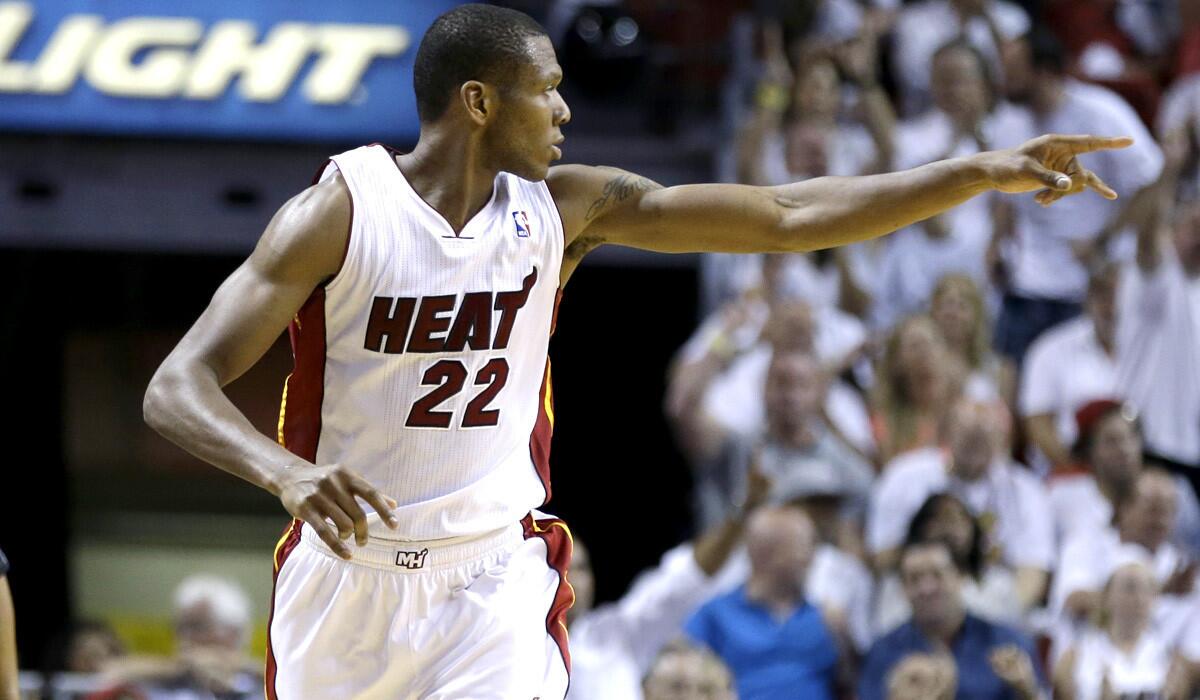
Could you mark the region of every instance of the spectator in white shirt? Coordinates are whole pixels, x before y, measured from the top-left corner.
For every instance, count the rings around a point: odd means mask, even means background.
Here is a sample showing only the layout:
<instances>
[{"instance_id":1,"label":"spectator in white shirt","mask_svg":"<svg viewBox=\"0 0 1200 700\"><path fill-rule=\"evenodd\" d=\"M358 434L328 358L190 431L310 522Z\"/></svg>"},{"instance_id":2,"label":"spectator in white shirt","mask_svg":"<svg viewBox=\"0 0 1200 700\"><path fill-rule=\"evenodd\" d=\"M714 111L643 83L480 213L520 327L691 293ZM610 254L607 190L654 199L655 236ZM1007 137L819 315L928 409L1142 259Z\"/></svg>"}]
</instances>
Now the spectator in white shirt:
<instances>
[{"instance_id":1,"label":"spectator in white shirt","mask_svg":"<svg viewBox=\"0 0 1200 700\"><path fill-rule=\"evenodd\" d=\"M567 575L575 594L575 603L568 613L567 623L571 641L572 671L568 699L573 700L606 700L610 698L640 699L642 680L665 645L681 635L684 620L712 595L714 588L713 576L722 569L741 539L745 520L752 511L765 501L770 491L770 482L753 472L744 503L739 513L696 538L667 552L658 566L646 571L635 580L629 591L616 602L594 607L594 576L589 551L577 537Z\"/></svg>"},{"instance_id":2,"label":"spectator in white shirt","mask_svg":"<svg viewBox=\"0 0 1200 700\"><path fill-rule=\"evenodd\" d=\"M995 243L1002 251L1007 280L1007 289L997 327L997 347L1020 365L1028 347L1043 330L1077 315L1087 287L1087 271L1082 260L1093 257L1088 250L1106 248L1109 241L1151 208L1154 188L1163 166L1163 154L1137 115L1121 97L1102 87L1081 83L1065 76L1062 46L1050 33L1040 27L1006 51L1006 91L1010 99L1033 109L1035 133L1120 133L1132 136L1135 145L1121 151L1085 156L1083 162L1121 195L1115 202L1096 197L1074 198L1065 206L1043 207L1032 198L1013 200L1015 214L1012 238ZM1030 135L1013 131L1003 133L994 147L1012 147Z\"/></svg>"},{"instance_id":3,"label":"spectator in white shirt","mask_svg":"<svg viewBox=\"0 0 1200 700\"><path fill-rule=\"evenodd\" d=\"M1171 643L1154 623L1153 612L1158 586L1153 573L1144 563L1134 560L1117 568L1108 579L1101 594L1096 624L1089 624L1073 644L1060 658L1054 670L1055 697L1065 700L1104 700L1108 698L1143 697L1184 698L1189 685L1187 668Z\"/></svg>"},{"instance_id":4,"label":"spectator in white shirt","mask_svg":"<svg viewBox=\"0 0 1200 700\"><path fill-rule=\"evenodd\" d=\"M960 38L938 49L933 60L934 107L917 117L902 122L896 130L895 168L906 169L944 158L965 156L987 149L1006 132L1032 132L1032 118L1028 109L999 100L988 63L975 47ZM969 276L983 289L989 284L985 261L996 218L1009 209L1000 197L977 197L947 212L894 234L884 254L873 309L874 326L886 330L906 315L925 310L936 282L950 272Z\"/></svg>"},{"instance_id":5,"label":"spectator in white shirt","mask_svg":"<svg viewBox=\"0 0 1200 700\"><path fill-rule=\"evenodd\" d=\"M1031 346L1023 370L1020 387L1019 407L1026 433L1037 450L1031 458L1038 471L1061 470L1071 465L1069 447L1076 438L1075 412L1089 401L1116 396L1116 362L1115 353L1117 310L1115 300L1118 275L1116 266L1105 265L1091 274L1084 315L1065 322L1047 331Z\"/></svg>"},{"instance_id":6,"label":"spectator in white shirt","mask_svg":"<svg viewBox=\"0 0 1200 700\"><path fill-rule=\"evenodd\" d=\"M1152 570L1162 593L1155 607L1154 624L1172 644L1180 644L1200 633L1188 625L1190 613L1197 605L1196 563L1168 540L1175 527L1178 497L1173 479L1163 470L1148 469L1140 475L1133 490L1118 505L1115 525L1104 529L1075 531L1063 547L1050 596L1050 608L1059 614L1064 624L1056 633L1056 646L1063 649L1078 632L1080 625L1096 613L1101 603L1104 583L1120 565L1132 559L1140 559Z\"/></svg>"},{"instance_id":7,"label":"spectator in white shirt","mask_svg":"<svg viewBox=\"0 0 1200 700\"><path fill-rule=\"evenodd\" d=\"M1114 505L1122 495L1132 492L1143 469L1142 443L1137 419L1131 407L1112 399L1091 401L1076 412L1078 436L1071 453L1081 468L1061 472L1050 479L1048 488L1055 515L1057 539L1061 546L1076 531L1098 531L1109 527L1113 521ZM1173 539L1186 547L1195 549L1200 511L1195 492L1185 477L1176 476L1178 522Z\"/></svg>"},{"instance_id":8,"label":"spectator in white shirt","mask_svg":"<svg viewBox=\"0 0 1200 700\"><path fill-rule=\"evenodd\" d=\"M676 642L665 648L654 662L644 682L644 700L737 700L733 687L732 675L724 664L715 654L704 648L691 646L682 642ZM614 694L602 697L623 699L631 696Z\"/></svg>"},{"instance_id":9,"label":"spectator in white shirt","mask_svg":"<svg viewBox=\"0 0 1200 700\"><path fill-rule=\"evenodd\" d=\"M1125 265L1118 294L1117 355L1117 389L1138 411L1147 450L1157 462L1187 476L1193 485L1200 484L1200 201L1193 196L1176 204L1168 231L1150 224L1139 229L1136 263Z\"/></svg>"},{"instance_id":10,"label":"spectator in white shirt","mask_svg":"<svg viewBox=\"0 0 1200 700\"><path fill-rule=\"evenodd\" d=\"M1015 586L1021 609L1026 611L1041 600L1054 559L1053 524L1048 496L1039 480L1006 457L1009 427L1006 410L997 402L985 404L961 398L952 405L941 436L949 449L927 448L905 453L886 466L872 493L867 522L867 547L874 559L876 572L890 571L913 517L931 493L948 492L957 495L983 523L989 549L994 548L1002 561L1015 572Z\"/></svg>"},{"instance_id":11,"label":"spectator in white shirt","mask_svg":"<svg viewBox=\"0 0 1200 700\"><path fill-rule=\"evenodd\" d=\"M1001 68L1000 47L1006 41L1017 38L1029 30L1030 23L1027 14L1018 5L1002 0L923 0L903 6L895 23L893 42L893 65L900 92L903 114L907 116L919 113L929 105L931 100L931 60L938 48L960 35L985 56L994 70L998 72Z\"/></svg>"}]
</instances>

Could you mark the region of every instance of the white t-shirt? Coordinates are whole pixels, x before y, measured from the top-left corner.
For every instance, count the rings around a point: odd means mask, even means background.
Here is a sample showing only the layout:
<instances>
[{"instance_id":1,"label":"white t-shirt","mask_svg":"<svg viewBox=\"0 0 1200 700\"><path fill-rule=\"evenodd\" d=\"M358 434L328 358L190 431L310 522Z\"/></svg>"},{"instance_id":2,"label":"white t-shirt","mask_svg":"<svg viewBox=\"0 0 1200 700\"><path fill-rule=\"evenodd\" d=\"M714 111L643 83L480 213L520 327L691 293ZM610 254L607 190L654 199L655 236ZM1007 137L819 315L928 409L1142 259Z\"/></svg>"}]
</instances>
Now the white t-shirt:
<instances>
[{"instance_id":1,"label":"white t-shirt","mask_svg":"<svg viewBox=\"0 0 1200 700\"><path fill-rule=\"evenodd\" d=\"M1079 630L1073 630L1062 607L1070 594L1077 591L1100 591L1115 570L1128 563L1141 562L1151 570L1159 583L1165 583L1186 560L1186 554L1170 543L1165 543L1152 553L1138 544L1122 542L1116 530L1111 526L1106 528L1074 531L1063 547L1052 582L1049 609L1059 616L1061 622L1056 645L1064 646ZM1192 612L1200 603L1200 580L1193 583L1193 592L1185 596L1161 594L1157 598L1152 616L1155 629L1172 644L1191 644L1200 650L1200 630L1190 625Z\"/></svg>"},{"instance_id":2,"label":"white t-shirt","mask_svg":"<svg viewBox=\"0 0 1200 700\"><path fill-rule=\"evenodd\" d=\"M1018 405L1022 417L1049 414L1054 415L1059 438L1064 446L1070 448L1077 436L1075 412L1090 401L1117 397L1116 362L1103 349L1096 338L1093 323L1088 316L1080 316L1051 328L1038 337L1031 346L1025 360L1020 387Z\"/></svg>"},{"instance_id":3,"label":"white t-shirt","mask_svg":"<svg viewBox=\"0 0 1200 700\"><path fill-rule=\"evenodd\" d=\"M1075 645L1074 680L1077 700L1101 700L1102 680L1107 677L1111 690L1121 697L1157 697L1165 683L1172 659L1172 647L1152 626L1144 632L1132 652L1127 654L1114 646L1107 633L1090 627L1080 636Z\"/></svg>"},{"instance_id":4,"label":"white t-shirt","mask_svg":"<svg viewBox=\"0 0 1200 700\"><path fill-rule=\"evenodd\" d=\"M983 53L997 79L1000 75L1001 65L998 51L986 21L980 17L972 17L963 28L956 11L947 0L925 0L902 6L894 27L893 59L896 77L900 85L904 114L915 114L930 104L930 80L933 56L939 48L962 33L969 42ZM1030 26L1029 16L1018 5L1004 1L988 0L986 11L1006 39L1014 39L1026 33Z\"/></svg>"},{"instance_id":5,"label":"white t-shirt","mask_svg":"<svg viewBox=\"0 0 1200 700\"><path fill-rule=\"evenodd\" d=\"M827 176L851 176L863 174L878 156L875 144L866 128L853 124L838 124L829 131L825 142ZM779 131L768 134L763 141L763 175L768 179L766 184L781 185L812 178L813 174L794 172L789 169L786 158L786 137Z\"/></svg>"},{"instance_id":6,"label":"white t-shirt","mask_svg":"<svg viewBox=\"0 0 1200 700\"><path fill-rule=\"evenodd\" d=\"M1011 567L1029 567L1050 571L1054 561L1054 532L1049 499L1041 482L1026 470L1006 460L996 459L983 477L975 482L966 482L951 475L948 470L948 454L939 448L921 448L901 454L889 463L876 483L871 496L866 527L866 546L873 553L894 549L902 544L914 516L929 496L944 492L955 494L983 523L989 546L999 547L1004 562Z\"/></svg>"},{"instance_id":7,"label":"white t-shirt","mask_svg":"<svg viewBox=\"0 0 1200 700\"><path fill-rule=\"evenodd\" d=\"M860 653L866 653L875 637L872 627L871 608L874 590L874 579L863 562L832 545L822 543L817 546L805 580L805 590L808 601L821 608L840 611L846 617L852 642ZM750 563L745 548L741 547L733 553L727 563L714 577L713 596L729 591L746 583L750 574Z\"/></svg>"},{"instance_id":8,"label":"white t-shirt","mask_svg":"<svg viewBox=\"0 0 1200 700\"><path fill-rule=\"evenodd\" d=\"M658 566L642 573L621 600L595 608L576 620L569 629L572 666L568 699L573 700L607 700L611 698L628 698L636 700L642 698L642 680L662 647L682 633L682 626L687 617L712 595L711 581L696 564L691 544L682 544L668 551Z\"/></svg>"},{"instance_id":9,"label":"white t-shirt","mask_svg":"<svg viewBox=\"0 0 1200 700\"><path fill-rule=\"evenodd\" d=\"M1122 196L1120 200L1109 201L1090 191L1063 199L1044 208L1027 195L1014 198L1016 245L1009 251L1013 291L1024 297L1079 301L1083 299L1087 285L1087 272L1074 255L1071 245L1072 241L1093 239L1138 190L1156 181L1162 171L1163 159L1161 151L1133 109L1117 94L1102 87L1069 79L1064 82L1063 102L1055 114L1034 120L1034 133L1005 132L993 146L997 148L1015 147L1031 136L1041 133L1078 134L1118 134L1132 136L1135 142L1129 148L1080 155L1080 163L1093 171ZM1122 236L1118 241L1125 248L1112 251L1118 259L1132 256L1131 236Z\"/></svg>"},{"instance_id":10,"label":"white t-shirt","mask_svg":"<svg viewBox=\"0 0 1200 700\"><path fill-rule=\"evenodd\" d=\"M1147 449L1166 457L1187 464L1200 465L1200 277L1189 277L1179 261L1173 243L1164 240L1159 267L1147 274L1134 263L1127 264L1122 272L1118 297L1117 378L1118 392L1137 408Z\"/></svg>"},{"instance_id":11,"label":"white t-shirt","mask_svg":"<svg viewBox=\"0 0 1200 700\"><path fill-rule=\"evenodd\" d=\"M702 399L705 413L715 423L730 436L739 439L753 439L766 431L765 384L773 351L769 345L761 344L738 359L724 373L714 380ZM853 446L866 454L873 454L875 449L867 407L859 393L839 380L830 385L825 404L826 413L830 420Z\"/></svg>"},{"instance_id":12,"label":"white t-shirt","mask_svg":"<svg viewBox=\"0 0 1200 700\"><path fill-rule=\"evenodd\" d=\"M1200 124L1194 121L1196 116L1200 114L1200 74L1193 73L1174 82L1163 95L1157 119L1156 130L1158 134L1164 135L1178 128L1187 126L1192 123L1194 135L1200 136Z\"/></svg>"},{"instance_id":13,"label":"white t-shirt","mask_svg":"<svg viewBox=\"0 0 1200 700\"><path fill-rule=\"evenodd\" d=\"M1056 537L1060 548L1077 533L1099 531L1111 527L1113 519L1113 508L1111 503L1101 492L1094 477L1087 473L1051 477L1047 487L1054 514ZM1178 496L1177 501L1176 530L1171 540L1186 549L1197 541L1200 530L1200 505L1191 483L1183 476L1176 474L1173 478Z\"/></svg>"}]
</instances>

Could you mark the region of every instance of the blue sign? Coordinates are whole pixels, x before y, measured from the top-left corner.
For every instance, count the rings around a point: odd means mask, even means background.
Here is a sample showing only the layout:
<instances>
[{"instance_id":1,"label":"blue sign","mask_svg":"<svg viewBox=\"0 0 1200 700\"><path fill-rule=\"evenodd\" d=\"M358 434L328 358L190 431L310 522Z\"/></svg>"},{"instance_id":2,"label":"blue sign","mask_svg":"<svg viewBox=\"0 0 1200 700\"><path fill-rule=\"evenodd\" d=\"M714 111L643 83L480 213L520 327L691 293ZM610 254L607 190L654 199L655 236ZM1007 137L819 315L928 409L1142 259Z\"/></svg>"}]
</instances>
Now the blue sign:
<instances>
[{"instance_id":1,"label":"blue sign","mask_svg":"<svg viewBox=\"0 0 1200 700\"><path fill-rule=\"evenodd\" d=\"M447 0L172 0L40 0L36 2L0 0L0 129L335 141L389 139L416 140L418 122L412 86L412 60L422 35L436 17L459 3Z\"/></svg>"}]
</instances>

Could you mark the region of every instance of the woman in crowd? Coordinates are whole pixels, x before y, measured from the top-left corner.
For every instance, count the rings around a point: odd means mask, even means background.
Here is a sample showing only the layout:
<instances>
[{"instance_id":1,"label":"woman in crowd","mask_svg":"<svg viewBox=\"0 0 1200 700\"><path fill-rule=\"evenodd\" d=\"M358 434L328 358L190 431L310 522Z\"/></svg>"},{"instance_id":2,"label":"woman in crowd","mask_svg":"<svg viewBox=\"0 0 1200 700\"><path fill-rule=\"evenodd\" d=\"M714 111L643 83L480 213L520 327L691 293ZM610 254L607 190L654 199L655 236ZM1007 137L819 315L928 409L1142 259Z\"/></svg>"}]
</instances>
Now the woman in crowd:
<instances>
[{"instance_id":1,"label":"woman in crowd","mask_svg":"<svg viewBox=\"0 0 1200 700\"><path fill-rule=\"evenodd\" d=\"M950 274L943 277L935 287L931 301L930 316L938 328L949 351L960 361L967 371L963 392L979 400L1002 399L1011 411L1015 405L1015 369L1010 361L994 352L991 347L990 324L983 294L974 280L964 274Z\"/></svg>"},{"instance_id":2,"label":"woman in crowd","mask_svg":"<svg viewBox=\"0 0 1200 700\"><path fill-rule=\"evenodd\" d=\"M1093 624L1088 626L1059 660L1054 673L1055 697L1067 700L1103 700L1109 698L1186 698L1187 675L1185 664L1151 620L1158 587L1153 574L1144 564L1136 561L1117 568L1104 587L1101 606Z\"/></svg>"},{"instance_id":3,"label":"woman in crowd","mask_svg":"<svg viewBox=\"0 0 1200 700\"><path fill-rule=\"evenodd\" d=\"M972 613L995 622L1021 627L1023 611L1017 591L1015 574L1000 562L1000 558L990 547L982 525L959 498L949 493L938 493L929 497L913 517L907 537L908 541L941 540L949 545L955 558L955 562L965 576L962 594L967 607ZM881 579L877 600L875 620L877 632L884 633L909 618L910 610L898 580L893 574Z\"/></svg>"},{"instance_id":4,"label":"woman in crowd","mask_svg":"<svg viewBox=\"0 0 1200 700\"><path fill-rule=\"evenodd\" d=\"M899 324L887 340L876 378L871 409L880 466L885 465L898 454L912 449L937 445L938 429L946 409L960 390L963 372L954 359L936 324L927 316L913 316Z\"/></svg>"}]
</instances>

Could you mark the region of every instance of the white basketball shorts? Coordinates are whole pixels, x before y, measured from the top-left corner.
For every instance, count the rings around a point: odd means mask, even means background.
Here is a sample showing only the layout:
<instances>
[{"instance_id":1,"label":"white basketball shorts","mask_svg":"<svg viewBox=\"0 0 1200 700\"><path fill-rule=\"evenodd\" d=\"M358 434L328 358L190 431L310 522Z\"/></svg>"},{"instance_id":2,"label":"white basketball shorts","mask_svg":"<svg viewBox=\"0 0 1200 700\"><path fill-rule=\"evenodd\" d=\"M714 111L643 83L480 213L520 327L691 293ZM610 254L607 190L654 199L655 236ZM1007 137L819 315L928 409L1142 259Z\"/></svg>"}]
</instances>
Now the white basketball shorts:
<instances>
[{"instance_id":1,"label":"white basketball shorts","mask_svg":"<svg viewBox=\"0 0 1200 700\"><path fill-rule=\"evenodd\" d=\"M564 575L571 555L570 532L562 521L535 512L509 527L480 537L417 543L371 541L362 549L351 544L353 559L346 562L332 553L309 527L296 520L286 531L275 551L275 579L266 665L266 697L272 700L340 700L353 698L399 700L561 700L566 694L570 662L564 617L574 598Z\"/></svg>"}]
</instances>

